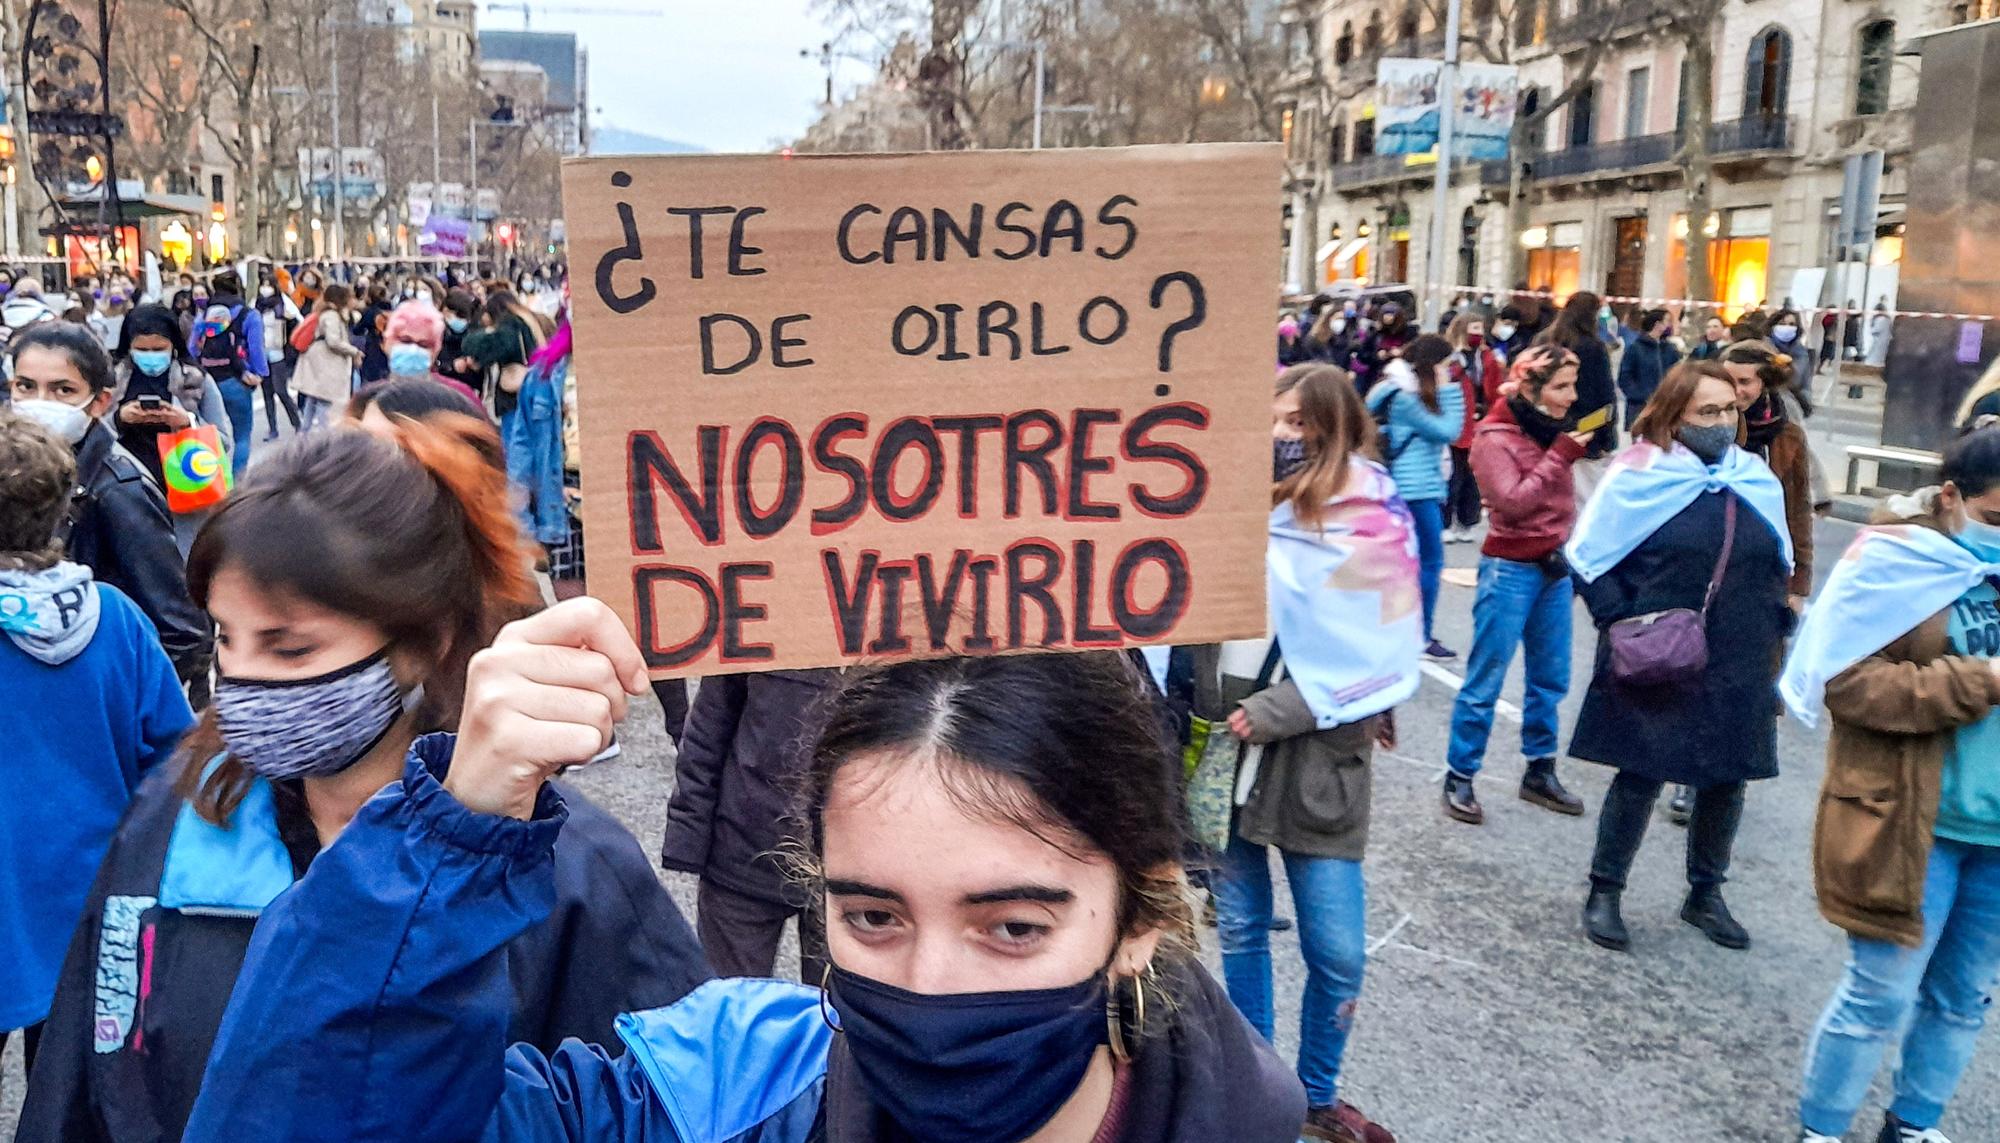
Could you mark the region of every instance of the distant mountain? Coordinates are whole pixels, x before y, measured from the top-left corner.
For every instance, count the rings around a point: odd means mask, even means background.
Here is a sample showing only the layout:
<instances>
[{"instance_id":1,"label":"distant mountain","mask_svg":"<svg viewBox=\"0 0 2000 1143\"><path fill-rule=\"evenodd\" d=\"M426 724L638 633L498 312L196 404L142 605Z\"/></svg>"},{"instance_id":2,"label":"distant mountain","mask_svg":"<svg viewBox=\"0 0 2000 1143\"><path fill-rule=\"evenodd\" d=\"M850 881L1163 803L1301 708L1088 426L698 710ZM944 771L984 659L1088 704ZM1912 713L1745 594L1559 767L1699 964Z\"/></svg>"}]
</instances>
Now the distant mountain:
<instances>
[{"instance_id":1,"label":"distant mountain","mask_svg":"<svg viewBox=\"0 0 2000 1143\"><path fill-rule=\"evenodd\" d=\"M644 133L611 126L600 126L592 128L591 154L609 155L630 154L678 154L704 152L705 148L690 144L661 138Z\"/></svg>"}]
</instances>

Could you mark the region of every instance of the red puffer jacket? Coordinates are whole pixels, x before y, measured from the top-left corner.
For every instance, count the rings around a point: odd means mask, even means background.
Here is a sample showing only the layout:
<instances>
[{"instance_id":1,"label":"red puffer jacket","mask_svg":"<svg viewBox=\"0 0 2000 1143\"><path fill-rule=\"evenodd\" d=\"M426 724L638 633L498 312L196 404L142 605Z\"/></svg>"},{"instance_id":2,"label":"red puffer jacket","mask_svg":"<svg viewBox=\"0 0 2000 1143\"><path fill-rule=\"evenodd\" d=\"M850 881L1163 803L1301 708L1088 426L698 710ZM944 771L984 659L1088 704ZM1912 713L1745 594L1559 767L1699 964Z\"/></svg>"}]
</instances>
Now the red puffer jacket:
<instances>
[{"instance_id":1,"label":"red puffer jacket","mask_svg":"<svg viewBox=\"0 0 2000 1143\"><path fill-rule=\"evenodd\" d=\"M1507 401L1495 403L1486 417L1477 427L1469 459L1489 515L1489 529L1482 554L1522 562L1538 562L1565 543L1577 516L1571 466L1586 450L1567 434L1558 436L1546 451L1523 431Z\"/></svg>"}]
</instances>

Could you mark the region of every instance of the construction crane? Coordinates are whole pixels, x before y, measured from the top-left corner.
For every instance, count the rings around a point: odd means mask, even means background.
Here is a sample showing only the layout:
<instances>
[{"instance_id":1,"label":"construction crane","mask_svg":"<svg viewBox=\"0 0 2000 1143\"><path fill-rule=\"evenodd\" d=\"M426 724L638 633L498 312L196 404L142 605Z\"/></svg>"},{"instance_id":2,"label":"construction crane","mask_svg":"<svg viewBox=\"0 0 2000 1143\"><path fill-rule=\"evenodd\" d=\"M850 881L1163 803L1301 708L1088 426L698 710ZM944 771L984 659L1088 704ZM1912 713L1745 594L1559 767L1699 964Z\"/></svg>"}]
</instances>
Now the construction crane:
<instances>
[{"instance_id":1,"label":"construction crane","mask_svg":"<svg viewBox=\"0 0 2000 1143\"><path fill-rule=\"evenodd\" d=\"M522 17L524 30L529 29L531 14L538 12L548 14L620 16L638 18L661 18L665 13L656 9L632 8L612 8L563 4L530 3L523 0L505 0L486 4L486 10L490 13L518 11Z\"/></svg>"}]
</instances>

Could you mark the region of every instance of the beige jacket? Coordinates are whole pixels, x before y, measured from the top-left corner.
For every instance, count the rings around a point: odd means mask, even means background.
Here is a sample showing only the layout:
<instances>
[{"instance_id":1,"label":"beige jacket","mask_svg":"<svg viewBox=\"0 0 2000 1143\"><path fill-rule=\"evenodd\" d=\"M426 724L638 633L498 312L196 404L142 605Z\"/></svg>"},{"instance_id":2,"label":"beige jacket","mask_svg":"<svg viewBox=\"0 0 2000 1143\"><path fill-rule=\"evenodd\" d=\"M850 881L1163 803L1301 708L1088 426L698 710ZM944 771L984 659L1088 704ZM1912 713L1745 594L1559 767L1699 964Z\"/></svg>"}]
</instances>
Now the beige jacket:
<instances>
[{"instance_id":1,"label":"beige jacket","mask_svg":"<svg viewBox=\"0 0 2000 1143\"><path fill-rule=\"evenodd\" d=\"M343 406L352 393L351 377L354 366L363 355L360 349L352 345L345 317L327 310L316 324L315 339L298 361L290 385L295 394L311 397Z\"/></svg>"}]
</instances>

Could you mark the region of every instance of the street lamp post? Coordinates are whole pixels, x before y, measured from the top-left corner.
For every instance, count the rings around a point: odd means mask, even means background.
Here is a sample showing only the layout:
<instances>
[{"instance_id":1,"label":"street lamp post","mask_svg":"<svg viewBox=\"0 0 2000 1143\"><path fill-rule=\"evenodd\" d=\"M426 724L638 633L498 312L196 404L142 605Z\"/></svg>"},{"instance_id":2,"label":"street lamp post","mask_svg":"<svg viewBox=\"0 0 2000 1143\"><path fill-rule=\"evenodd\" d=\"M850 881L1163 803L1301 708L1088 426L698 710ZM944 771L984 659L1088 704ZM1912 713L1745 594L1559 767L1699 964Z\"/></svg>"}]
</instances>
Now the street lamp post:
<instances>
[{"instance_id":1,"label":"street lamp post","mask_svg":"<svg viewBox=\"0 0 2000 1143\"><path fill-rule=\"evenodd\" d=\"M1444 53L1439 82L1439 128L1433 207L1426 263L1426 303L1428 310L1427 325L1434 325L1446 311L1448 294L1445 282L1445 247L1448 231L1448 203L1453 153L1454 120L1458 98L1458 60L1460 49L1460 24L1462 0L1450 0L1447 11Z\"/></svg>"}]
</instances>

